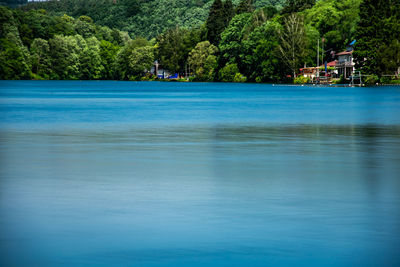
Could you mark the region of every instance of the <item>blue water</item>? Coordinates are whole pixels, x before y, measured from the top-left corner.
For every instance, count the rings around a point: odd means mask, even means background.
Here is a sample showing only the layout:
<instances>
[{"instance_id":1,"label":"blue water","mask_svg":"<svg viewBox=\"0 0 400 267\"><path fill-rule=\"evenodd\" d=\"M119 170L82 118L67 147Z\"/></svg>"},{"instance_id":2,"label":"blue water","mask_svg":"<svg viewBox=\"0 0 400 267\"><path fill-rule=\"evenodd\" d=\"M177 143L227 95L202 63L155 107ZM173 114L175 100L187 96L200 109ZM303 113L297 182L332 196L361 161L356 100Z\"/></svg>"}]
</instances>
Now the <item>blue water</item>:
<instances>
[{"instance_id":1,"label":"blue water","mask_svg":"<svg viewBox=\"0 0 400 267\"><path fill-rule=\"evenodd\" d=\"M400 266L400 87L346 88L254 84L73 81L0 81L0 266L287 266Z\"/></svg>"}]
</instances>

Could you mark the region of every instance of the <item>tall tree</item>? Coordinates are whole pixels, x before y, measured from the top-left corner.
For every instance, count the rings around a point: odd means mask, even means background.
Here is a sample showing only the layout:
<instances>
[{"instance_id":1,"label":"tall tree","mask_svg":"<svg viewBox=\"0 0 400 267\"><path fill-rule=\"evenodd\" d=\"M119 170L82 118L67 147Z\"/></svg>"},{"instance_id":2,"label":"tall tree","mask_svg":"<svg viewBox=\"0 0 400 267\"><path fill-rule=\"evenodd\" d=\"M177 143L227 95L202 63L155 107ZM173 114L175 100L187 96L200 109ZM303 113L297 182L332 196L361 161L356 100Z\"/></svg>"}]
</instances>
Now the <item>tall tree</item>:
<instances>
[{"instance_id":1,"label":"tall tree","mask_svg":"<svg viewBox=\"0 0 400 267\"><path fill-rule=\"evenodd\" d=\"M308 9L315 5L316 1L317 0L287 0L283 9L281 13L284 14L288 14L293 13L300 12L306 9Z\"/></svg>"},{"instance_id":2,"label":"tall tree","mask_svg":"<svg viewBox=\"0 0 400 267\"><path fill-rule=\"evenodd\" d=\"M234 16L235 14L235 10L234 6L232 2L232 0L226 0L223 4L224 8L223 9L224 14L223 15L225 19L225 23L226 27Z\"/></svg>"},{"instance_id":3,"label":"tall tree","mask_svg":"<svg viewBox=\"0 0 400 267\"><path fill-rule=\"evenodd\" d=\"M86 40L86 44L83 49L80 56L80 67L81 79L87 79L89 80L102 78L100 76L104 69L104 67L102 64L100 53L100 44L96 37L91 37Z\"/></svg>"},{"instance_id":4,"label":"tall tree","mask_svg":"<svg viewBox=\"0 0 400 267\"><path fill-rule=\"evenodd\" d=\"M391 51L390 46L395 51L398 45L396 41L400 40L400 1L396 0L364 0L360 5L360 19L357 30L356 36L357 42L355 46L355 52L356 68L359 68L364 74L375 74L379 76L383 74L393 74L399 66L395 62L399 61L397 53L381 53L386 50ZM388 65L387 63L389 62L394 62ZM391 58L394 54L395 58Z\"/></svg>"},{"instance_id":5,"label":"tall tree","mask_svg":"<svg viewBox=\"0 0 400 267\"><path fill-rule=\"evenodd\" d=\"M345 48L347 44L354 40L357 24L360 18L358 13L361 0L325 0L323 1L319 1L310 9L304 11L305 17L305 23L314 27L319 31L320 35L326 39L325 47L334 51L340 51Z\"/></svg>"},{"instance_id":6,"label":"tall tree","mask_svg":"<svg viewBox=\"0 0 400 267\"><path fill-rule=\"evenodd\" d=\"M233 10L233 6L230 0L224 3L220 0L215 0L211 6L208 18L206 22L207 34L207 39L213 44L218 44L220 40L220 35L229 24L230 21L233 16L234 11Z\"/></svg>"},{"instance_id":7,"label":"tall tree","mask_svg":"<svg viewBox=\"0 0 400 267\"><path fill-rule=\"evenodd\" d=\"M281 54L282 58L284 62L290 69L293 74L293 77L295 77L297 68L301 65L303 59L306 53L307 41L305 29L302 17L295 12L284 19L283 29L278 31L280 41L279 50Z\"/></svg>"},{"instance_id":8,"label":"tall tree","mask_svg":"<svg viewBox=\"0 0 400 267\"><path fill-rule=\"evenodd\" d=\"M228 27L222 32L221 37L221 41L219 45L220 53L221 54L220 61L221 65L224 65L228 63L236 63L240 68L241 62L241 56L243 49L243 40L244 30L243 30L251 17L251 14L247 13L243 13L235 16L232 20Z\"/></svg>"},{"instance_id":9,"label":"tall tree","mask_svg":"<svg viewBox=\"0 0 400 267\"><path fill-rule=\"evenodd\" d=\"M215 75L214 71L217 66L217 59L215 55L219 49L213 45L208 41L204 41L197 44L195 48L190 52L188 60L191 67L194 71L197 79L204 81L212 81Z\"/></svg>"},{"instance_id":10,"label":"tall tree","mask_svg":"<svg viewBox=\"0 0 400 267\"><path fill-rule=\"evenodd\" d=\"M236 11L236 14L248 13L253 12L254 9L253 0L242 0L237 7L235 11Z\"/></svg>"},{"instance_id":11,"label":"tall tree","mask_svg":"<svg viewBox=\"0 0 400 267\"><path fill-rule=\"evenodd\" d=\"M48 42L46 40L39 38L37 38L32 41L31 48L30 47L31 54L32 72L39 76L39 77L47 79L49 78L49 73L51 69L50 67L50 63L49 52L50 50Z\"/></svg>"},{"instance_id":12,"label":"tall tree","mask_svg":"<svg viewBox=\"0 0 400 267\"><path fill-rule=\"evenodd\" d=\"M189 31L189 30L179 28L175 28L169 30L157 38L157 56L164 68L166 68L173 72L179 72L184 70L185 64L189 53L195 46L200 40L199 32L196 30Z\"/></svg>"}]
</instances>

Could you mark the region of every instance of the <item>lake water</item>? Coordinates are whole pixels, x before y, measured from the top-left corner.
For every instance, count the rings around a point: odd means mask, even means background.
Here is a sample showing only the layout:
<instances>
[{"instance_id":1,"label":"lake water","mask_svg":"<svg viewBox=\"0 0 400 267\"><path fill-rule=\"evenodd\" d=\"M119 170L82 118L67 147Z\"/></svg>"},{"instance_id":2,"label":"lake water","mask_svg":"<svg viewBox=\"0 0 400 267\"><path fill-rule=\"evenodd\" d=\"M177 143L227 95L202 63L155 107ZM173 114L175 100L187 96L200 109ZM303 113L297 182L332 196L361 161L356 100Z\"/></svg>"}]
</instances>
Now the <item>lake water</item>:
<instances>
[{"instance_id":1,"label":"lake water","mask_svg":"<svg viewBox=\"0 0 400 267\"><path fill-rule=\"evenodd\" d=\"M400 266L400 87L345 88L251 84L127 82L98 81L0 81L0 266L238 266Z\"/></svg>"}]
</instances>

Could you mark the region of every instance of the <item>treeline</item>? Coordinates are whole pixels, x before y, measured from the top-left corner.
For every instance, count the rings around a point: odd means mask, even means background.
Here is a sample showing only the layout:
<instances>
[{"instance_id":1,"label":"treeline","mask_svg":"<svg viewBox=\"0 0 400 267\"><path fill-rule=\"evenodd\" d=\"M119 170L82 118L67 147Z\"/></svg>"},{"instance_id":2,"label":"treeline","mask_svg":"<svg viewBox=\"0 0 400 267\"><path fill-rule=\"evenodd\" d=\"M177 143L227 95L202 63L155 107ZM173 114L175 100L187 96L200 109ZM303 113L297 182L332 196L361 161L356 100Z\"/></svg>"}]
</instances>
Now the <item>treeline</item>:
<instances>
[{"instance_id":1,"label":"treeline","mask_svg":"<svg viewBox=\"0 0 400 267\"><path fill-rule=\"evenodd\" d=\"M152 66L154 59L154 44L142 38L132 40L127 32L125 32L94 24L90 17L82 16L76 19L66 15L60 16L49 16L45 10L33 10L26 12L17 9L13 10L0 5L0 79L7 79L128 79L135 76L141 75L144 70Z\"/></svg>"},{"instance_id":2,"label":"treeline","mask_svg":"<svg viewBox=\"0 0 400 267\"><path fill-rule=\"evenodd\" d=\"M357 70L367 75L373 75L377 79L400 72L400 0L288 0L280 11L275 6L255 7L252 0L243 0L236 6L229 0L215 0L211 6L208 18L199 31L199 44L189 43L178 36L185 36L186 30L177 28L169 30L157 38L158 50L158 58L165 67L175 72L183 72L188 64L195 74L195 79L206 81L242 81L263 82L292 80L303 66L316 66L317 50L320 50L320 64L336 59L335 54L343 51L355 40L354 53Z\"/></svg>"},{"instance_id":3,"label":"treeline","mask_svg":"<svg viewBox=\"0 0 400 267\"><path fill-rule=\"evenodd\" d=\"M52 0L44 2L33 2L23 7L24 10L37 9L44 9L53 15L61 15L66 14L70 16L77 17L85 15L90 17L98 24L126 31L133 37L143 37L147 39L155 38L160 34L171 28L180 27L187 29L200 26L207 18L213 0ZM255 6L259 7L267 5L272 5L281 7L285 0L255 0ZM233 0L233 4L237 5L240 0Z\"/></svg>"},{"instance_id":4,"label":"treeline","mask_svg":"<svg viewBox=\"0 0 400 267\"><path fill-rule=\"evenodd\" d=\"M158 57L165 67L175 72L183 72L186 66L185 62L195 74L197 80L240 81L251 81L262 82L291 80L301 66L315 66L317 55L317 43L323 36L326 42L320 42L320 51L341 51L355 36L357 24L359 20L359 8L361 0L322 0L317 2L313 0L288 0L285 6L280 10L273 6L267 6L260 8L256 8L251 0L243 0L236 6L229 0L215 0L211 6L208 18L205 23L199 30L199 36L200 42L187 48L187 42L180 38L186 30L178 28L169 30L157 38L157 42L160 47ZM332 54L321 52L321 58L332 60Z\"/></svg>"},{"instance_id":5,"label":"treeline","mask_svg":"<svg viewBox=\"0 0 400 267\"><path fill-rule=\"evenodd\" d=\"M149 72L156 59L166 69L172 73L191 74L191 79L202 81L268 82L273 81L292 81L302 66L315 66L317 55L317 44L319 40L320 59L327 61L333 60L335 53L343 51L349 43L356 39L355 54L358 69L365 74L374 74L379 76L395 73L400 65L400 49L399 0L319 0L288 0L281 9L269 5L258 8L252 0L243 0L238 3L228 0L214 0L210 6L206 21L199 26L190 28L174 26L150 40L131 35L127 32L94 23L91 17L83 15L76 18L66 15L55 16L42 9L25 11L0 7L0 79L112 79L127 80L154 79Z\"/></svg>"}]
</instances>

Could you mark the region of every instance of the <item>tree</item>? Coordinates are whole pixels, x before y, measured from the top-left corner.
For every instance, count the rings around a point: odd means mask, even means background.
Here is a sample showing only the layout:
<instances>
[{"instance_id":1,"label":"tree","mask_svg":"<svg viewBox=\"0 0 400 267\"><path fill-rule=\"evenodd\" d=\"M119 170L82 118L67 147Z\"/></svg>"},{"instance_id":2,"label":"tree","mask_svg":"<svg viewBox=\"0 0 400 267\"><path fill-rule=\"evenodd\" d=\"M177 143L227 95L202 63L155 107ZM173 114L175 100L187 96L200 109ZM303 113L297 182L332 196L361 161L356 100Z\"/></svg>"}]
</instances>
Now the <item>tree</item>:
<instances>
[{"instance_id":1,"label":"tree","mask_svg":"<svg viewBox=\"0 0 400 267\"><path fill-rule=\"evenodd\" d=\"M221 41L219 47L221 54L221 59L224 66L226 62L227 63L240 63L240 57L242 53L243 47L243 30L252 14L246 13L243 14L240 14L235 16L232 20L228 27L222 32L221 37Z\"/></svg>"},{"instance_id":2,"label":"tree","mask_svg":"<svg viewBox=\"0 0 400 267\"><path fill-rule=\"evenodd\" d=\"M235 11L236 14L249 13L253 12L254 8L253 4L253 0L242 0L237 7Z\"/></svg>"},{"instance_id":3,"label":"tree","mask_svg":"<svg viewBox=\"0 0 400 267\"><path fill-rule=\"evenodd\" d=\"M119 47L110 42L105 40L101 40L100 43L100 51L99 53L100 55L103 68L101 76L102 79L114 79L114 73L113 64L114 62L119 49Z\"/></svg>"},{"instance_id":4,"label":"tree","mask_svg":"<svg viewBox=\"0 0 400 267\"><path fill-rule=\"evenodd\" d=\"M49 73L51 69L50 66L50 60L49 56L50 48L48 43L46 40L39 38L35 38L32 43L30 51L31 51L32 72L39 76L39 77L47 79L49 78Z\"/></svg>"},{"instance_id":5,"label":"tree","mask_svg":"<svg viewBox=\"0 0 400 267\"><path fill-rule=\"evenodd\" d=\"M223 4L223 16L225 19L225 28L228 25L231 20L235 15L235 10L234 6L232 2L232 0L226 0Z\"/></svg>"},{"instance_id":6,"label":"tree","mask_svg":"<svg viewBox=\"0 0 400 267\"><path fill-rule=\"evenodd\" d=\"M220 40L220 35L223 31L228 25L233 14L233 4L229 1L224 3L220 0L215 0L211 6L208 18L206 22L207 34L207 39L213 44L218 44Z\"/></svg>"},{"instance_id":7,"label":"tree","mask_svg":"<svg viewBox=\"0 0 400 267\"><path fill-rule=\"evenodd\" d=\"M393 73L397 70L395 64L386 64L389 62L398 62L398 58L392 59L389 57L396 56L396 53L382 53L382 51L389 50L391 46L396 50L397 45L395 40L400 40L400 24L398 23L400 19L400 2L397 0L364 0L360 5L360 20L357 29L356 38L357 42L355 46L355 50L354 54L356 63L356 68L360 69L365 74L374 74L380 76L383 74Z\"/></svg>"},{"instance_id":8,"label":"tree","mask_svg":"<svg viewBox=\"0 0 400 267\"><path fill-rule=\"evenodd\" d=\"M244 74L249 77L250 80L259 82L264 81L274 81L279 80L284 76L283 73L284 69L281 63L280 52L278 47L279 45L278 29L280 28L280 24L275 21L268 21L255 29L250 35L248 39L243 42L244 48L244 53L242 62Z\"/></svg>"},{"instance_id":9,"label":"tree","mask_svg":"<svg viewBox=\"0 0 400 267\"><path fill-rule=\"evenodd\" d=\"M217 66L217 57L214 55L218 52L218 48L213 45L208 41L204 41L197 44L195 48L189 53L188 61L196 76L196 79L203 81L212 81L214 78L214 72Z\"/></svg>"},{"instance_id":10,"label":"tree","mask_svg":"<svg viewBox=\"0 0 400 267\"><path fill-rule=\"evenodd\" d=\"M154 61L154 49L147 40L140 38L128 42L128 44L120 49L116 56L114 67L116 78L124 80L130 80L135 79L143 73L146 69L150 69Z\"/></svg>"},{"instance_id":11,"label":"tree","mask_svg":"<svg viewBox=\"0 0 400 267\"><path fill-rule=\"evenodd\" d=\"M28 63L26 54L25 49L12 40L10 35L6 38L0 38L0 79L30 79L30 67Z\"/></svg>"},{"instance_id":12,"label":"tree","mask_svg":"<svg viewBox=\"0 0 400 267\"><path fill-rule=\"evenodd\" d=\"M31 76L29 60L29 52L27 48L22 43L18 29L18 21L14 17L13 13L10 9L0 6L0 79L27 79Z\"/></svg>"},{"instance_id":13,"label":"tree","mask_svg":"<svg viewBox=\"0 0 400 267\"><path fill-rule=\"evenodd\" d=\"M307 39L302 17L294 13L283 19L284 21L283 29L279 29L278 31L280 42L278 47L283 61L290 68L294 78L296 75L296 70L299 68L302 61L306 54Z\"/></svg>"},{"instance_id":14,"label":"tree","mask_svg":"<svg viewBox=\"0 0 400 267\"><path fill-rule=\"evenodd\" d=\"M134 75L139 75L143 73L151 68L154 62L154 51L153 47L149 46L145 46L143 47L139 47L133 50L128 56L128 60L129 64L128 63L129 71Z\"/></svg>"},{"instance_id":15,"label":"tree","mask_svg":"<svg viewBox=\"0 0 400 267\"><path fill-rule=\"evenodd\" d=\"M287 0L285 5L281 12L283 14L289 14L304 11L302 10L308 9L315 5L316 1L317 0Z\"/></svg>"},{"instance_id":16,"label":"tree","mask_svg":"<svg viewBox=\"0 0 400 267\"><path fill-rule=\"evenodd\" d=\"M102 64L100 53L100 46L99 42L96 37L92 37L87 39L83 48L80 55L80 78L89 80L93 79L97 79L101 78L101 74L105 68Z\"/></svg>"},{"instance_id":17,"label":"tree","mask_svg":"<svg viewBox=\"0 0 400 267\"><path fill-rule=\"evenodd\" d=\"M233 82L235 78L235 77L240 76L238 77L242 76L239 71L237 64L233 63L232 64L228 64L219 71L219 80L223 82ZM237 75L238 74L240 75Z\"/></svg>"},{"instance_id":18,"label":"tree","mask_svg":"<svg viewBox=\"0 0 400 267\"><path fill-rule=\"evenodd\" d=\"M163 67L173 72L183 72L189 52L191 51L200 40L199 32L196 30L189 31L189 30L179 28L175 28L169 30L157 38L157 57L160 61Z\"/></svg>"},{"instance_id":19,"label":"tree","mask_svg":"<svg viewBox=\"0 0 400 267\"><path fill-rule=\"evenodd\" d=\"M77 41L82 41L82 37L78 36L68 36L56 35L51 39L49 40L51 63L53 71L51 79L78 79L80 76L79 70L80 66L79 57L80 52L80 48Z\"/></svg>"},{"instance_id":20,"label":"tree","mask_svg":"<svg viewBox=\"0 0 400 267\"><path fill-rule=\"evenodd\" d=\"M334 51L339 51L345 48L347 44L354 40L357 24L360 18L358 13L360 2L363 0L326 0L322 1L319 1L311 8L304 11L305 17L305 23L314 27L318 30L320 34L326 40L325 47L333 50Z\"/></svg>"}]
</instances>

